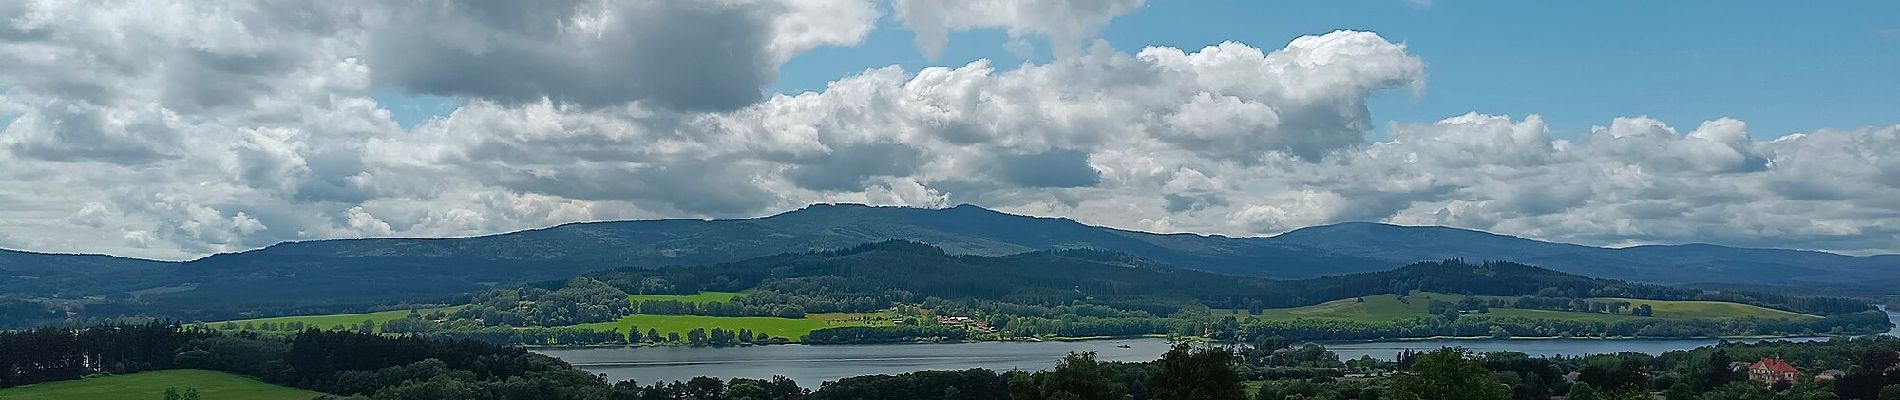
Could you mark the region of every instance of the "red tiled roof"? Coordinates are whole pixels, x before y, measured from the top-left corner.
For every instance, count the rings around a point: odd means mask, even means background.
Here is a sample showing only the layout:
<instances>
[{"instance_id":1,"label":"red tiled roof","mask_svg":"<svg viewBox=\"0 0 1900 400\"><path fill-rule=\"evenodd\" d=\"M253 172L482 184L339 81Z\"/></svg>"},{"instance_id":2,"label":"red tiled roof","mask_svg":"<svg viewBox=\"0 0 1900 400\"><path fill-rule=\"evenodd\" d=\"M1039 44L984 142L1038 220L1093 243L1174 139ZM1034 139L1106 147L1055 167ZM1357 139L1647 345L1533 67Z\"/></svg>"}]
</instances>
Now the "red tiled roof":
<instances>
[{"instance_id":1,"label":"red tiled roof","mask_svg":"<svg viewBox=\"0 0 1900 400\"><path fill-rule=\"evenodd\" d=\"M1789 364L1781 360L1774 358L1764 358L1749 367L1751 370L1764 368L1776 373L1782 373L1799 372L1796 368Z\"/></svg>"}]
</instances>

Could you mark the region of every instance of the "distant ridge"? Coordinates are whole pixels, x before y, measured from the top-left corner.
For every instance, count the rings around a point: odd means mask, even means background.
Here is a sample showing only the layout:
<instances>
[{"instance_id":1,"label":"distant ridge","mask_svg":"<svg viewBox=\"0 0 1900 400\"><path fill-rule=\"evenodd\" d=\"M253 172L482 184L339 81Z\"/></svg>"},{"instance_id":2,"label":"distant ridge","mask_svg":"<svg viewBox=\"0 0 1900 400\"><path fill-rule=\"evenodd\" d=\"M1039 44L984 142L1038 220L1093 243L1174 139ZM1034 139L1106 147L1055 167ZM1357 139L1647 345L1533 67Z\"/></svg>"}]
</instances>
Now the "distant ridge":
<instances>
[{"instance_id":1,"label":"distant ridge","mask_svg":"<svg viewBox=\"0 0 1900 400\"><path fill-rule=\"evenodd\" d=\"M332 307L344 296L354 303L377 304L396 297L450 296L496 285L572 277L588 271L618 267L649 267L727 262L782 253L841 248L900 238L930 244L953 254L1002 255L1053 249L1090 248L1129 254L1168 265L1223 274L1289 279L1387 270L1426 259L1507 260L1580 275L1654 283L1706 283L1748 285L1900 282L1900 256L1858 257L1811 251L1737 248L1711 245L1643 246L1617 249L1540 241L1458 228L1353 222L1303 228L1272 237L1237 237L1150 233L1087 225L1069 219L1013 215L970 205L936 209L816 203L800 209L761 218L713 220L685 219L584 222L494 235L458 238L381 238L325 240L285 243L245 252L215 255L180 263L102 256L0 251L0 295L72 298L132 293L139 299L174 307L217 309L233 298L263 298L279 306Z\"/></svg>"}]
</instances>

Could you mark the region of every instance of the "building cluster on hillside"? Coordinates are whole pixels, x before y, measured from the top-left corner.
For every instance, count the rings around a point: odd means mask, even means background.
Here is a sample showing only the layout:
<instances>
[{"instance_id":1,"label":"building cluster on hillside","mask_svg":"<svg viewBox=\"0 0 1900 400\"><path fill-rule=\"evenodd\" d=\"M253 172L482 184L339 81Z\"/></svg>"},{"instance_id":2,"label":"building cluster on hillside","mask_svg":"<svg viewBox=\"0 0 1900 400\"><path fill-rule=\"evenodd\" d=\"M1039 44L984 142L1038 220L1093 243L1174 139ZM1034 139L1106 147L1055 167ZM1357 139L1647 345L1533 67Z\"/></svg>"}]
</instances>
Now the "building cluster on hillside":
<instances>
[{"instance_id":1,"label":"building cluster on hillside","mask_svg":"<svg viewBox=\"0 0 1900 400\"><path fill-rule=\"evenodd\" d=\"M997 331L986 322L969 316L955 316L935 315L933 319L921 320L917 317L901 316L893 316L890 320L891 325L920 325L926 322L934 322L935 325L961 327L982 333L993 333Z\"/></svg>"},{"instance_id":2,"label":"building cluster on hillside","mask_svg":"<svg viewBox=\"0 0 1900 400\"><path fill-rule=\"evenodd\" d=\"M1730 363L1729 368L1736 372L1745 372L1750 380L1772 385L1779 382L1786 382L1791 383L1798 382L1802 377L1801 371L1788 362L1775 357L1767 357L1754 362L1739 361ZM1834 381L1846 376L1846 372L1836 369L1828 369L1814 374L1810 379L1814 381Z\"/></svg>"},{"instance_id":3,"label":"building cluster on hillside","mask_svg":"<svg viewBox=\"0 0 1900 400\"><path fill-rule=\"evenodd\" d=\"M1749 380L1773 387L1779 384L1790 385L1799 382L1803 379L1803 374L1797 367L1777 357L1764 357L1755 362L1739 361L1729 363L1728 367L1731 371L1745 374ZM1846 376L1846 372L1836 369L1830 369L1813 374L1809 379L1815 381L1834 381ZM1582 380L1581 371L1571 371L1564 376L1565 380L1573 383Z\"/></svg>"},{"instance_id":4,"label":"building cluster on hillside","mask_svg":"<svg viewBox=\"0 0 1900 400\"><path fill-rule=\"evenodd\" d=\"M983 321L978 320L965 316L947 316L937 315L936 322L941 325L963 327L982 332L993 332L994 330Z\"/></svg>"}]
</instances>

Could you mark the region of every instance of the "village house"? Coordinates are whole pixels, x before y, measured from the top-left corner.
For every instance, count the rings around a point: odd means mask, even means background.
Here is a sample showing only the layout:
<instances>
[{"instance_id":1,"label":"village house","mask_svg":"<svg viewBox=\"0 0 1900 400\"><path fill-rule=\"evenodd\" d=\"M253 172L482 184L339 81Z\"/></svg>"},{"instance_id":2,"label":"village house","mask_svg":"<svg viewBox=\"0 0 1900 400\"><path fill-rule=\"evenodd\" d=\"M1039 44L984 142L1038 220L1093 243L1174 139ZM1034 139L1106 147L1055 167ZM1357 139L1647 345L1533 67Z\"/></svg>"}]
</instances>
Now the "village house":
<instances>
[{"instance_id":1,"label":"village house","mask_svg":"<svg viewBox=\"0 0 1900 400\"><path fill-rule=\"evenodd\" d=\"M936 317L938 324L954 326L963 326L968 325L974 322L972 318L964 316L942 316L940 315Z\"/></svg>"},{"instance_id":2,"label":"village house","mask_svg":"<svg viewBox=\"0 0 1900 400\"><path fill-rule=\"evenodd\" d=\"M1784 361L1777 358L1764 358L1748 367L1749 379L1757 381L1771 383L1779 381L1795 382L1799 374L1797 369Z\"/></svg>"},{"instance_id":3,"label":"village house","mask_svg":"<svg viewBox=\"0 0 1900 400\"><path fill-rule=\"evenodd\" d=\"M942 316L940 315L936 317L937 323L941 325L963 327L982 332L990 332L994 331L984 322L965 316Z\"/></svg>"}]
</instances>

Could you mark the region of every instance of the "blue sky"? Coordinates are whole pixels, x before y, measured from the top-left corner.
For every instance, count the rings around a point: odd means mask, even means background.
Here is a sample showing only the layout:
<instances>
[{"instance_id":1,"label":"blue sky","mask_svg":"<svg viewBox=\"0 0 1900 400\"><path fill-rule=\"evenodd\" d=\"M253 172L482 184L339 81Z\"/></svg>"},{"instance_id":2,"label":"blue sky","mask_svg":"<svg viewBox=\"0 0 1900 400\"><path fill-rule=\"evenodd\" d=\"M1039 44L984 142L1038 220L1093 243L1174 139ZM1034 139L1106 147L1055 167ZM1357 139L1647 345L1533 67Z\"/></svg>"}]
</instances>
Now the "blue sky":
<instances>
[{"instance_id":1,"label":"blue sky","mask_svg":"<svg viewBox=\"0 0 1900 400\"><path fill-rule=\"evenodd\" d=\"M1560 137L1574 137L1615 117L1647 115L1683 128L1724 116L1747 121L1752 137L1767 138L1824 128L1843 129L1892 123L1900 110L1900 2L1862 1L1814 2L1795 7L1769 1L1699 2L1600 1L1557 3L1439 1L1425 6L1408 2L1213 2L1157 1L1130 15L1115 19L1101 38L1118 50L1131 53L1149 45L1191 49L1232 40L1271 50L1296 37L1344 29L1374 31L1392 41L1403 43L1428 64L1427 93L1415 99L1409 93L1386 93L1370 102L1375 124L1382 128L1389 122L1428 122L1468 112L1522 116L1539 113ZM828 82L872 68L899 65L912 72L927 66L955 66L986 58L1000 68L1049 61L1048 41L1032 36L1035 54L1027 60L1007 48L1008 34L996 29L954 32L942 57L929 61L914 44L912 35L887 8L877 27L859 46L818 48L782 64L778 81L767 91L786 94L821 90ZM404 128L453 112L461 103L458 99L381 89L373 95ZM0 124L10 123L14 116L0 112Z\"/></svg>"},{"instance_id":2,"label":"blue sky","mask_svg":"<svg viewBox=\"0 0 1900 400\"><path fill-rule=\"evenodd\" d=\"M236 3L178 0L142 2L35 2L0 10L0 21L25 21L24 15L64 15L61 24L1 25L0 117L0 247L180 259L292 240L373 236L463 236L607 219L751 217L832 201L936 208L960 203L1144 231L1261 235L1344 220L1451 226L1558 241L1603 245L1693 243L1822 249L1863 255L1900 249L1900 2L1543 2L1392 0L1345 2L1180 1L749 0L736 2L619 2L611 10L586 2L401 1ZM1223 58L1221 63L1076 57L1073 68L1015 69L1052 61L1051 36L1071 55L1076 39L1098 40L1125 54L1156 46ZM916 81L886 74L853 81L855 89L786 100L756 95L815 91L873 68L960 67L987 58L993 70ZM1253 49L1273 51L1300 37L1313 37L1306 50L1264 60ZM1610 134L1566 144L1601 124ZM918 46L917 29L948 44ZM456 117L424 130L415 126L452 113ZM1407 124L1404 137L1390 138L1392 124ZM1203 51L1227 40L1243 45ZM1095 79L1105 69L1124 79Z\"/></svg>"},{"instance_id":3,"label":"blue sky","mask_svg":"<svg viewBox=\"0 0 1900 400\"><path fill-rule=\"evenodd\" d=\"M1900 2L1850 1L1809 3L1797 8L1766 1L1710 2L1437 2L1423 7L1405 2L1213 2L1157 1L1130 15L1114 19L1102 38L1118 50L1132 53L1150 45L1193 49L1230 40L1272 50L1297 37L1343 29L1372 31L1406 46L1428 64L1426 94L1415 99L1408 93L1386 93L1370 102L1375 124L1429 122L1468 112L1521 116L1540 114L1559 137L1574 137L1620 116L1650 116L1682 128L1725 116L1747 121L1752 137L1767 138L1824 128L1845 129L1893 123L1900 110ZM788 61L770 92L790 94L822 90L828 82L872 68L899 65L912 72L927 66L958 66L986 58L1000 68L1049 61L1048 41L1033 36L1034 58L1026 60L1007 48L1008 34L997 29L954 32L941 58L928 61L912 41L914 36L887 9L877 28L857 47L822 47ZM383 90L375 96L405 128L453 111L459 103L456 99Z\"/></svg>"},{"instance_id":4,"label":"blue sky","mask_svg":"<svg viewBox=\"0 0 1900 400\"><path fill-rule=\"evenodd\" d=\"M1822 128L1853 128L1894 123L1900 108L1900 2L1849 1L1804 3L1799 9L1774 2L1465 2L1441 1L1422 8L1400 2L1215 2L1155 1L1136 13L1114 19L1102 38L1125 53L1156 45L1192 49L1231 40L1267 49L1277 49L1295 37L1344 29L1373 31L1408 48L1427 63L1427 92L1415 101L1406 93L1389 93L1371 103L1374 122L1428 122L1471 111L1515 116L1541 114L1559 137L1575 136L1619 116L1649 115L1683 128L1724 116L1745 120L1757 139ZM866 69L898 64L912 71L925 66L960 65L985 57L1000 67L1020 65L1024 60L1004 48L1008 36L998 29L954 33L942 58L927 61L912 42L913 35L888 13L861 46L817 49L785 64L774 90L783 94L822 89L825 83ZM1047 41L1032 39L1042 60L1048 57Z\"/></svg>"}]
</instances>

